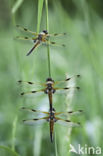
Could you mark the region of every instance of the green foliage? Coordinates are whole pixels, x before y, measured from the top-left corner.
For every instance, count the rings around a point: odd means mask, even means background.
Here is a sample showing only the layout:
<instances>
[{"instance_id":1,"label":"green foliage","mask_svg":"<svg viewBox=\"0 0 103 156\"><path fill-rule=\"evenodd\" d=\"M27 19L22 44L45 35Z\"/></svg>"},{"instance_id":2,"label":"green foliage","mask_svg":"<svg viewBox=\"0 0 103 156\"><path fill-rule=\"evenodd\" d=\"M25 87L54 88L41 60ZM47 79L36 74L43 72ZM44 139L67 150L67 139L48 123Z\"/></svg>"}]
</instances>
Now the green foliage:
<instances>
[{"instance_id":1,"label":"green foliage","mask_svg":"<svg viewBox=\"0 0 103 156\"><path fill-rule=\"evenodd\" d=\"M9 155L10 154L12 156L20 156L15 152L13 151L9 148L5 146L0 146L0 149L4 150L5 152L6 150L6 154Z\"/></svg>"},{"instance_id":2,"label":"green foliage","mask_svg":"<svg viewBox=\"0 0 103 156\"><path fill-rule=\"evenodd\" d=\"M29 57L25 56L27 52L32 46L33 44L26 42L20 42L13 40L14 34L12 33L18 34L11 22L11 25L3 25L2 29L0 29L0 47L1 51L0 56L0 117L0 144L2 145L0 148L0 155L4 156L12 155L16 156L18 152L22 156L38 156L45 156L49 154L50 156L54 155L58 156L72 156L73 154L69 152L69 143L70 143L76 146L78 143L82 145L87 144L90 146L102 146L103 134L102 135L103 126L102 122L103 116L102 114L103 106L102 98L103 86L102 82L103 78L103 62L102 58L103 40L103 20L93 8L86 1L78 0L80 1L73 0L73 4L76 9L74 10L75 14L71 16L63 7L58 0L52 2L52 4L49 8L49 32L66 32L70 36L66 38L55 39L59 43L65 43L67 48L50 47L50 52L52 71L52 76L54 80L61 80L65 78L65 73L70 73L68 75L81 74L81 78L76 82L81 88L80 93L76 92L71 102L65 100L65 96L57 94L54 95L53 102L57 111L67 110L71 108L74 110L83 109L84 111L84 115L74 118L74 121L80 121L82 126L71 130L65 127L56 125L55 127L56 137L56 141L52 144L50 143L49 134L49 127L46 125L39 127L26 126L22 124L22 120L25 119L32 118L35 114L28 114L20 110L20 107L25 106L37 109L43 108L43 110L48 109L48 100L46 95L35 96L35 95L22 98L20 96L21 89L16 82L20 79L24 80L45 82L45 80L48 76L48 72L46 48L42 46L38 49ZM46 19L45 16L45 11L42 10L43 6L43 1L38 0L38 7L39 13L37 18L36 13L37 9L36 1L24 1L17 10L15 20L17 24L25 25L29 28L35 28L37 19L38 18L38 24L37 28L38 32L45 28ZM26 86L22 89L27 91L35 88L35 86L30 88ZM5 12L3 12L3 19L5 16ZM9 6L8 1L5 6ZM13 152L14 148L17 153ZM31 9L32 5L33 4L33 9ZM9 17L9 12L7 12L8 15Z\"/></svg>"}]
</instances>

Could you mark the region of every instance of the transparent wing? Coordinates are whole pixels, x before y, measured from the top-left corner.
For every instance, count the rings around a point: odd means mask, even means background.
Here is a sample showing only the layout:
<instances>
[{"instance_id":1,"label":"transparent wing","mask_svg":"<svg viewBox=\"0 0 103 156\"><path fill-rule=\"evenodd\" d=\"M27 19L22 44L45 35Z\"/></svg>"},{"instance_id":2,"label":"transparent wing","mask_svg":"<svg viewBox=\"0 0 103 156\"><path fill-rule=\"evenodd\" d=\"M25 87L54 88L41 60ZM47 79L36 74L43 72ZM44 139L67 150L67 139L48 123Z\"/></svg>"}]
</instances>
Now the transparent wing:
<instances>
[{"instance_id":1,"label":"transparent wing","mask_svg":"<svg viewBox=\"0 0 103 156\"><path fill-rule=\"evenodd\" d=\"M69 120L65 120L57 117L54 118L58 121L55 122L58 124L60 124L64 126L72 127L76 127L80 126L80 123L78 122L76 123Z\"/></svg>"},{"instance_id":2,"label":"transparent wing","mask_svg":"<svg viewBox=\"0 0 103 156\"><path fill-rule=\"evenodd\" d=\"M56 115L63 115L61 114L66 115L78 115L83 113L83 110L77 110L79 111L74 111L62 112L58 112L54 114Z\"/></svg>"},{"instance_id":3,"label":"transparent wing","mask_svg":"<svg viewBox=\"0 0 103 156\"><path fill-rule=\"evenodd\" d=\"M54 82L55 86L57 84L66 82L76 77L77 77L77 78L81 76L79 75L75 75L73 76L68 78L64 80L56 81Z\"/></svg>"},{"instance_id":4,"label":"transparent wing","mask_svg":"<svg viewBox=\"0 0 103 156\"><path fill-rule=\"evenodd\" d=\"M79 90L81 88L77 86L78 87L71 87L59 88L53 88L56 90L66 90L75 89Z\"/></svg>"},{"instance_id":5,"label":"transparent wing","mask_svg":"<svg viewBox=\"0 0 103 156\"><path fill-rule=\"evenodd\" d=\"M32 125L39 126L37 125L41 126L45 123L47 123L47 119L48 121L49 117L44 117L42 118L36 118L27 120L23 120L23 123L28 125Z\"/></svg>"},{"instance_id":6,"label":"transparent wing","mask_svg":"<svg viewBox=\"0 0 103 156\"><path fill-rule=\"evenodd\" d=\"M53 37L58 36L56 37L60 36L64 36L68 34L66 33L55 33L53 34L48 34L48 36L55 36Z\"/></svg>"},{"instance_id":7,"label":"transparent wing","mask_svg":"<svg viewBox=\"0 0 103 156\"><path fill-rule=\"evenodd\" d=\"M26 37L22 36L16 36L16 39L25 40L31 40L36 41L38 39L35 37L36 38L32 37L28 37L24 36Z\"/></svg>"},{"instance_id":8,"label":"transparent wing","mask_svg":"<svg viewBox=\"0 0 103 156\"><path fill-rule=\"evenodd\" d=\"M16 27L22 31L28 32L32 34L37 36L39 34L37 33L32 31L19 25L16 25Z\"/></svg>"},{"instance_id":9,"label":"transparent wing","mask_svg":"<svg viewBox=\"0 0 103 156\"><path fill-rule=\"evenodd\" d=\"M27 111L40 113L47 114L49 114L49 112L48 112L37 110L24 107L20 108L23 110L27 110Z\"/></svg>"},{"instance_id":10,"label":"transparent wing","mask_svg":"<svg viewBox=\"0 0 103 156\"><path fill-rule=\"evenodd\" d=\"M37 85L42 86L46 86L46 84L44 83L37 82L25 81L19 80L18 83L21 84L23 83L31 85Z\"/></svg>"},{"instance_id":11,"label":"transparent wing","mask_svg":"<svg viewBox=\"0 0 103 156\"><path fill-rule=\"evenodd\" d=\"M53 41L46 41L45 44L47 45L51 45L55 46L64 47L67 45L63 44L59 44Z\"/></svg>"},{"instance_id":12,"label":"transparent wing","mask_svg":"<svg viewBox=\"0 0 103 156\"><path fill-rule=\"evenodd\" d=\"M22 96L28 94L34 94L40 92L44 92L45 89L41 89L41 90L34 91L22 92L21 94Z\"/></svg>"}]
</instances>

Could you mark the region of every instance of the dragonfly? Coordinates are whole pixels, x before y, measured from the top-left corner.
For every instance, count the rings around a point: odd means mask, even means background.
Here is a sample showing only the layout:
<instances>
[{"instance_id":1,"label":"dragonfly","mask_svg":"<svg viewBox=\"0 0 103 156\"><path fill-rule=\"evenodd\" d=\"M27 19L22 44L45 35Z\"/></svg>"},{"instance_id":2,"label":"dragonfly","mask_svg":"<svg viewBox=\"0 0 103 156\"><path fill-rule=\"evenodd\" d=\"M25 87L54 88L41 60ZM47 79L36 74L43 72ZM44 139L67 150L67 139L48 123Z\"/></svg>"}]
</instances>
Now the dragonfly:
<instances>
[{"instance_id":1,"label":"dragonfly","mask_svg":"<svg viewBox=\"0 0 103 156\"><path fill-rule=\"evenodd\" d=\"M21 84L22 83L26 83L30 85L39 85L43 87L42 89L38 90L34 90L26 92L22 92L21 94L22 96L28 94L34 94L39 92L43 92L48 95L50 107L51 111L52 109L52 96L56 91L61 90L66 90L64 91L71 89L75 89L79 90L81 88L77 86L75 87L62 87L64 88L60 87L62 88L59 87L55 87L55 85L57 85L61 83L64 83L70 80L74 77L80 77L80 75L74 75L74 76L64 79L66 80L55 81L51 78L47 78L45 83L38 83L27 81L23 81L21 80L17 81Z\"/></svg>"},{"instance_id":2,"label":"dragonfly","mask_svg":"<svg viewBox=\"0 0 103 156\"><path fill-rule=\"evenodd\" d=\"M48 39L52 36L56 37L54 36L59 36L66 35L66 33L62 33L58 34L59 33L49 34L47 30L43 30L43 31L39 33L35 32L32 31L19 25L16 25L16 27L22 31L28 32L30 34L34 36L35 37L29 37L25 36L25 37L18 36L16 37L17 39L26 40L32 40L34 43L34 45L27 54L28 57L33 51L35 49L41 45L43 43L45 43L47 45L53 45L65 47L65 44L60 44L62 45L55 43L57 42L51 41Z\"/></svg>"},{"instance_id":3,"label":"dragonfly","mask_svg":"<svg viewBox=\"0 0 103 156\"><path fill-rule=\"evenodd\" d=\"M41 118L36 118L25 120L23 120L23 123L31 125L37 124L41 124L42 126L42 123L48 122L49 123L50 131L50 138L51 142L53 142L53 138L54 124L56 123L64 125L70 127L75 127L80 126L80 122L73 122L70 120L66 119L66 120L59 117L57 116L65 114L63 115L69 115L69 116L73 115L77 115L82 113L84 111L82 110L75 111L61 112L56 112L54 108L48 112L37 110L24 107L21 108L24 110L25 110L36 113L41 113L47 115Z\"/></svg>"}]
</instances>

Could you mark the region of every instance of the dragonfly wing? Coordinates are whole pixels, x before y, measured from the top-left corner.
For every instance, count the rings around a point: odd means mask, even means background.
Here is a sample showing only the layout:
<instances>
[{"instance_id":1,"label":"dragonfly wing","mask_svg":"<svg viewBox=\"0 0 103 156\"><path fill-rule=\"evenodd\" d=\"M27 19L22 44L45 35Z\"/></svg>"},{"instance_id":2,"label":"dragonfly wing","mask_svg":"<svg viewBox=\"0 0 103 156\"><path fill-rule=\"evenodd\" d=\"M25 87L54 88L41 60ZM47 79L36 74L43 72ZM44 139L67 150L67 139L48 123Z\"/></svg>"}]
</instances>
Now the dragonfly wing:
<instances>
[{"instance_id":1,"label":"dragonfly wing","mask_svg":"<svg viewBox=\"0 0 103 156\"><path fill-rule=\"evenodd\" d=\"M53 41L46 41L46 43L45 41L46 45L50 45L54 46L65 47L65 44L59 44Z\"/></svg>"},{"instance_id":2,"label":"dragonfly wing","mask_svg":"<svg viewBox=\"0 0 103 156\"><path fill-rule=\"evenodd\" d=\"M72 79L77 77L78 79L80 77L79 73L78 75L75 75L71 77L67 78L63 80L55 81L54 83L55 85L60 83L64 83L71 80Z\"/></svg>"},{"instance_id":3,"label":"dragonfly wing","mask_svg":"<svg viewBox=\"0 0 103 156\"><path fill-rule=\"evenodd\" d=\"M46 124L49 117L44 117L42 118L36 118L27 120L23 120L24 125L25 124L29 125L33 126L31 125L38 126L42 126L45 122Z\"/></svg>"},{"instance_id":4,"label":"dragonfly wing","mask_svg":"<svg viewBox=\"0 0 103 156\"><path fill-rule=\"evenodd\" d=\"M74 115L78 115L84 112L82 111L84 110L77 110L79 111L74 111L62 112L58 112L54 114L57 115L71 115L69 116Z\"/></svg>"},{"instance_id":5,"label":"dragonfly wing","mask_svg":"<svg viewBox=\"0 0 103 156\"><path fill-rule=\"evenodd\" d=\"M41 89L41 90L34 91L24 92L21 93L22 96L28 94L34 94L40 92L44 92L45 89Z\"/></svg>"},{"instance_id":6,"label":"dragonfly wing","mask_svg":"<svg viewBox=\"0 0 103 156\"><path fill-rule=\"evenodd\" d=\"M45 114L49 114L49 112L48 112L37 110L24 107L23 107L20 109L32 112L41 113Z\"/></svg>"},{"instance_id":7,"label":"dragonfly wing","mask_svg":"<svg viewBox=\"0 0 103 156\"><path fill-rule=\"evenodd\" d=\"M79 121L78 123L73 122L69 120L65 120L60 118L56 118L57 121L55 122L64 126L71 127L76 127L80 126L80 125Z\"/></svg>"},{"instance_id":8,"label":"dragonfly wing","mask_svg":"<svg viewBox=\"0 0 103 156\"><path fill-rule=\"evenodd\" d=\"M17 28L22 31L28 32L34 35L39 35L37 33L30 30L19 25L16 25Z\"/></svg>"},{"instance_id":9,"label":"dragonfly wing","mask_svg":"<svg viewBox=\"0 0 103 156\"><path fill-rule=\"evenodd\" d=\"M67 35L67 33L53 33L55 34L50 34L47 36L52 36L56 37L63 36Z\"/></svg>"},{"instance_id":10,"label":"dragonfly wing","mask_svg":"<svg viewBox=\"0 0 103 156\"><path fill-rule=\"evenodd\" d=\"M37 82L25 81L19 80L18 83L21 84L23 83L31 85L46 86L46 84L44 83Z\"/></svg>"}]
</instances>

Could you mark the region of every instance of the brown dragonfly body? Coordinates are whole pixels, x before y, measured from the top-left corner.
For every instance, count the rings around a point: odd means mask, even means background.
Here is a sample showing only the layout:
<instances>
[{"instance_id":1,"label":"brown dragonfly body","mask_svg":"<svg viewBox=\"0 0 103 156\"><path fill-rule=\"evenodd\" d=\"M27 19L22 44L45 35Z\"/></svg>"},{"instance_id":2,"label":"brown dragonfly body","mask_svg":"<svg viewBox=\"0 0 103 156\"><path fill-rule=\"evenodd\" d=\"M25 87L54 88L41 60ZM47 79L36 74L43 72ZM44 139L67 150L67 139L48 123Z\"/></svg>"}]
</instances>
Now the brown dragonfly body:
<instances>
[{"instance_id":1,"label":"brown dragonfly body","mask_svg":"<svg viewBox=\"0 0 103 156\"><path fill-rule=\"evenodd\" d=\"M82 110L75 111L63 112L55 112L55 109L53 108L48 112L41 111L27 108L23 107L22 109L27 110L33 112L37 112L42 113L48 115L48 116L41 118L36 118L28 120L23 120L23 122L27 124L32 124L30 123L34 124L36 123L37 125L38 121L40 121L49 122L50 130L50 138L51 142L53 142L53 138L54 126L56 122L60 124L64 124L63 123L67 125L65 126L74 127L80 126L80 123L78 122L76 123L69 120L67 120L57 117L57 115L59 115L66 114L72 116L70 115L74 115L79 114L83 112Z\"/></svg>"},{"instance_id":2,"label":"brown dragonfly body","mask_svg":"<svg viewBox=\"0 0 103 156\"><path fill-rule=\"evenodd\" d=\"M73 78L74 77L69 77L71 78L68 78L64 80L59 81L55 81L51 78L47 78L45 83L37 83L33 82L35 83L28 81L22 81L20 80L17 82L22 83L26 83L32 85L34 84L35 86L35 84L45 87L45 88L35 91L35 90L27 92L22 92L21 95L30 94L34 94L40 92L45 92L43 93L48 94L49 102L50 106L50 110L52 110L52 95L58 90L68 90L72 88L77 89L79 89L79 87L65 87L63 88L55 87L55 85L61 83L66 82ZM76 77L80 77L80 75L75 75Z\"/></svg>"},{"instance_id":3,"label":"brown dragonfly body","mask_svg":"<svg viewBox=\"0 0 103 156\"><path fill-rule=\"evenodd\" d=\"M32 31L26 28L22 27L18 25L17 24L17 28L18 28L23 31L27 32L35 36L33 37L23 37L19 36L15 37L18 39L25 40L32 40L34 43L34 45L27 54L28 57L33 51L35 49L41 45L41 43L45 43L47 45L53 45L60 46L64 47L66 45L62 44L60 45L53 41L49 41L49 37L54 36L66 35L66 33L57 34L59 33L51 34L50 34L46 31L48 30L43 30L42 32L38 33Z\"/></svg>"},{"instance_id":4,"label":"brown dragonfly body","mask_svg":"<svg viewBox=\"0 0 103 156\"><path fill-rule=\"evenodd\" d=\"M48 40L46 39L50 36L48 36L48 32L45 30L44 29L41 33L40 32L36 38L33 39L35 40L33 40L35 44L34 45L32 49L27 53L27 56L31 54L35 48L37 48L41 43L45 42L45 44Z\"/></svg>"}]
</instances>

